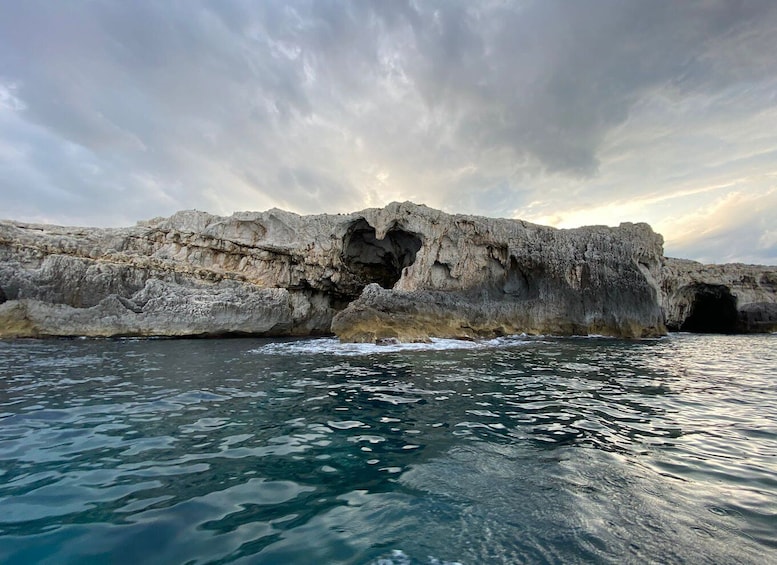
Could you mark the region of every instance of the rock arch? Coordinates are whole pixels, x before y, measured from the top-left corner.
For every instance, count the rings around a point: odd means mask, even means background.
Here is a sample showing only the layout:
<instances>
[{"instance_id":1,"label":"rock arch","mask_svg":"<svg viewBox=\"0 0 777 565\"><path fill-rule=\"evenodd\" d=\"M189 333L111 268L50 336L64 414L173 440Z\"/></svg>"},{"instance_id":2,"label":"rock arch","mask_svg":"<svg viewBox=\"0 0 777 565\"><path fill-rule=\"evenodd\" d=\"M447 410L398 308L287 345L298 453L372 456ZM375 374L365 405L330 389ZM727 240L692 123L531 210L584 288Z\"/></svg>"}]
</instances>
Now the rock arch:
<instances>
[{"instance_id":1,"label":"rock arch","mask_svg":"<svg viewBox=\"0 0 777 565\"><path fill-rule=\"evenodd\" d=\"M390 228L383 239L377 239L375 230L366 220L362 219L352 223L345 236L343 250L343 261L348 271L352 275L350 294L357 296L367 284L378 283L382 288L391 289L401 278L403 269L413 264L422 245L422 241L419 236L397 227Z\"/></svg>"}]
</instances>

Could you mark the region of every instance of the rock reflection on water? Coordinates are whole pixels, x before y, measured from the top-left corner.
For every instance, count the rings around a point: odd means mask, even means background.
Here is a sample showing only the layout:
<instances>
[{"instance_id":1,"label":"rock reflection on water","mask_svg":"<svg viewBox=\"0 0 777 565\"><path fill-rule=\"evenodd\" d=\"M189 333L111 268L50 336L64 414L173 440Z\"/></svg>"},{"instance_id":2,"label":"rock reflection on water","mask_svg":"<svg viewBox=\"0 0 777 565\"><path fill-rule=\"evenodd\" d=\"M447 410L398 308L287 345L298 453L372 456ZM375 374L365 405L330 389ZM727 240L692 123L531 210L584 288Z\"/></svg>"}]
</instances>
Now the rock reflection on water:
<instances>
[{"instance_id":1,"label":"rock reflection on water","mask_svg":"<svg viewBox=\"0 0 777 565\"><path fill-rule=\"evenodd\" d=\"M677 334L667 339L631 342L602 339L503 338L490 341L377 346L340 344L333 340L100 340L0 342L0 562L195 563L222 562L269 563L379 563L758 562L777 558L777 392L772 381L777 369L774 336L697 336Z\"/></svg>"}]
</instances>

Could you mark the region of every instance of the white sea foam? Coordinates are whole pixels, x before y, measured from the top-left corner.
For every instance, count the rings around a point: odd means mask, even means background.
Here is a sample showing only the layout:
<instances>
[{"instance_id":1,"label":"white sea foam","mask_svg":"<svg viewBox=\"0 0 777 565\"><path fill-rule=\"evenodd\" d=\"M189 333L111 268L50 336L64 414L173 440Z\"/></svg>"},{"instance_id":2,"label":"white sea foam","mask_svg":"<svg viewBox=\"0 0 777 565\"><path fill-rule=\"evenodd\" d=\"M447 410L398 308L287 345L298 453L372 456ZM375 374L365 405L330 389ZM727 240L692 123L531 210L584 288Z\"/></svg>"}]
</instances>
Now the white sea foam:
<instances>
[{"instance_id":1,"label":"white sea foam","mask_svg":"<svg viewBox=\"0 0 777 565\"><path fill-rule=\"evenodd\" d=\"M254 353L278 355L321 354L344 356L354 356L377 355L404 352L423 351L468 350L509 347L529 343L530 339L525 336L510 336L486 340L479 340L471 341L467 340L432 338L428 343L390 343L381 345L370 343L344 343L335 338L318 338L271 342L250 351Z\"/></svg>"}]
</instances>

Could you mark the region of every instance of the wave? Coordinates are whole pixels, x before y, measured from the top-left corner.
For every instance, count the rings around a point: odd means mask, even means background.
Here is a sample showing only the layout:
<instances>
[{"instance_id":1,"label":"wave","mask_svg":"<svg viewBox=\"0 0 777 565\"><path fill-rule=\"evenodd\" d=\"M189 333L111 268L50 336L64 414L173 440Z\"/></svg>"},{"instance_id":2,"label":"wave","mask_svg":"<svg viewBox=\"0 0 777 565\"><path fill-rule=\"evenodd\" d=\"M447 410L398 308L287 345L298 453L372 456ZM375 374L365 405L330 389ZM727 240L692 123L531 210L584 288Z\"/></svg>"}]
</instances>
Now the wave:
<instances>
[{"instance_id":1,"label":"wave","mask_svg":"<svg viewBox=\"0 0 777 565\"><path fill-rule=\"evenodd\" d=\"M251 350L252 353L278 355L318 354L340 356L357 356L415 352L455 350L475 350L497 348L514 347L538 342L538 338L519 335L472 341L460 339L454 339L432 338L429 342L417 343L411 343L391 342L383 344L365 343L350 343L342 342L335 338L309 338L290 341L279 341L268 343Z\"/></svg>"}]
</instances>

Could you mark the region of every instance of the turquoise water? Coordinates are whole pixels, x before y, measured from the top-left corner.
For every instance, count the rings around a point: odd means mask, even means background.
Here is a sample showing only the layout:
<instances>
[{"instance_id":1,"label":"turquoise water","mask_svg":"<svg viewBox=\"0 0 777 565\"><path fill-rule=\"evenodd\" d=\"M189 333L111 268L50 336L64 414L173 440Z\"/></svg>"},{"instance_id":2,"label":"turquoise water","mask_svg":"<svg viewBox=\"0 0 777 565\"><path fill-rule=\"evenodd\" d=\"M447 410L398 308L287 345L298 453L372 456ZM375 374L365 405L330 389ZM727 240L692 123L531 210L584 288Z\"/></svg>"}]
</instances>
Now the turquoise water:
<instances>
[{"instance_id":1,"label":"turquoise water","mask_svg":"<svg viewBox=\"0 0 777 565\"><path fill-rule=\"evenodd\" d=\"M0 563L375 563L754 563L777 562L777 336L721 336L676 334L664 339L632 342L603 339L508 338L482 343L439 341L429 345L387 346L342 345L333 340L65 340L0 342Z\"/></svg>"}]
</instances>

